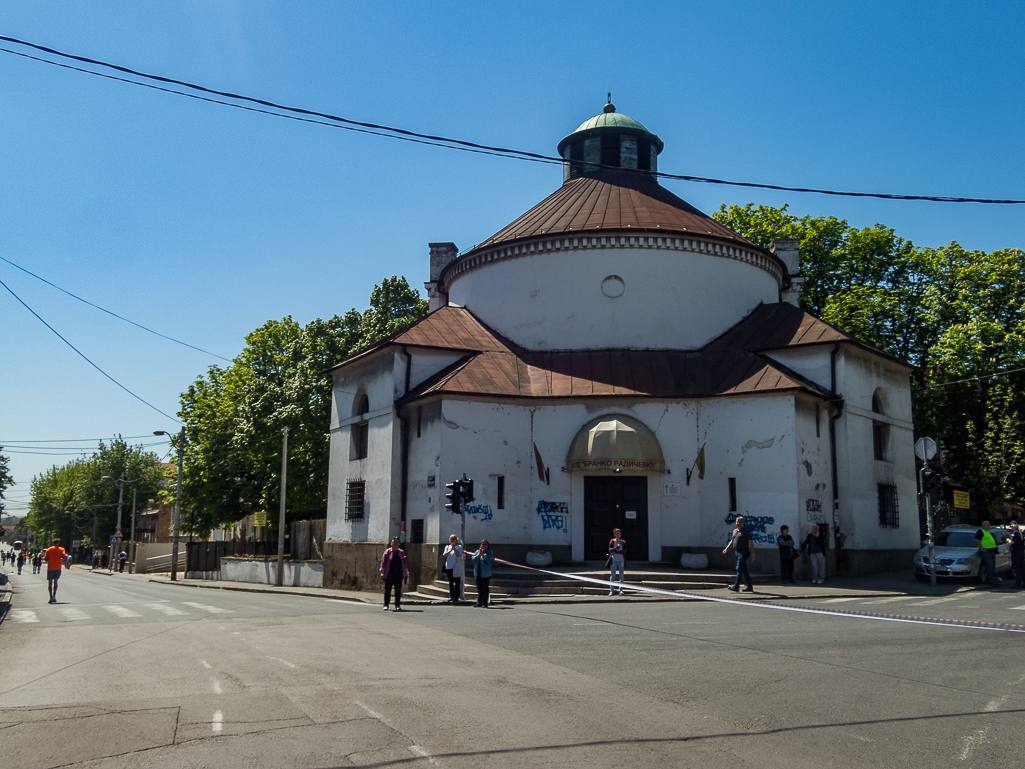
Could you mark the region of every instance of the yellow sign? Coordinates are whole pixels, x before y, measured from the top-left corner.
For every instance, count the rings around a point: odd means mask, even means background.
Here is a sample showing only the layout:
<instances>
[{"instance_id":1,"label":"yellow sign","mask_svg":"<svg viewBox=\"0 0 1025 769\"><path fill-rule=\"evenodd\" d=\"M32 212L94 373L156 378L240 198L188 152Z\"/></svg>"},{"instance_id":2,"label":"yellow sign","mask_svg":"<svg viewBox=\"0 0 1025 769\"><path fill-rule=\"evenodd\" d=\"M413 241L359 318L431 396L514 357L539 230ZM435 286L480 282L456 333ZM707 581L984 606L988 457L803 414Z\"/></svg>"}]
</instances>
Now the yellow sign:
<instances>
[{"instance_id":1,"label":"yellow sign","mask_svg":"<svg viewBox=\"0 0 1025 769\"><path fill-rule=\"evenodd\" d=\"M958 491L953 491L953 500L955 508L970 509L970 496L968 492Z\"/></svg>"},{"instance_id":2,"label":"yellow sign","mask_svg":"<svg viewBox=\"0 0 1025 769\"><path fill-rule=\"evenodd\" d=\"M259 527L263 527L267 526L267 511L259 511L254 513L254 526Z\"/></svg>"}]
</instances>

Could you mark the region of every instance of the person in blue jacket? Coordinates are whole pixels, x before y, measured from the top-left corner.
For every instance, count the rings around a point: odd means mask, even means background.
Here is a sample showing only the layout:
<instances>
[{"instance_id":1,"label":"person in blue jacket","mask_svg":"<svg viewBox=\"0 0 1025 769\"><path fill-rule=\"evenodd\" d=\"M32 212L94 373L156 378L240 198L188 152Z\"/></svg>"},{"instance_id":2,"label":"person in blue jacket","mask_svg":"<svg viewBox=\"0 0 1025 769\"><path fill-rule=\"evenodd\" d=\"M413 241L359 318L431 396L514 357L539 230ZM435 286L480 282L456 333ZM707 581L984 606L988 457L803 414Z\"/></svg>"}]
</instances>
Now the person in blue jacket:
<instances>
[{"instance_id":1,"label":"person in blue jacket","mask_svg":"<svg viewBox=\"0 0 1025 769\"><path fill-rule=\"evenodd\" d=\"M472 554L473 568L477 591L477 602L473 606L487 608L489 604L490 582L492 571L492 566L495 556L489 545L488 540L483 539L478 550Z\"/></svg>"}]
</instances>

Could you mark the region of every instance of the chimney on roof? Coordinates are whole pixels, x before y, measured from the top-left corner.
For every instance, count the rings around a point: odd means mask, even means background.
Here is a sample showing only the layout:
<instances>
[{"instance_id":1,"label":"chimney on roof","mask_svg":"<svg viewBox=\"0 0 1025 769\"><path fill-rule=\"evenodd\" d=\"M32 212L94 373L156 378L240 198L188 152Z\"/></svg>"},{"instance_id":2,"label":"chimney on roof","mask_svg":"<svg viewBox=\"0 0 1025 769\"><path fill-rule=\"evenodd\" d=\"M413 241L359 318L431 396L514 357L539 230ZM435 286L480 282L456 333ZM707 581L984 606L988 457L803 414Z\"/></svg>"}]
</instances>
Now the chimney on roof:
<instances>
[{"instance_id":1,"label":"chimney on roof","mask_svg":"<svg viewBox=\"0 0 1025 769\"><path fill-rule=\"evenodd\" d=\"M447 292L443 292L439 280L443 269L458 257L458 249L453 242L438 242L429 244L430 254L430 281L425 283L429 301L429 313L448 304Z\"/></svg>"},{"instance_id":2,"label":"chimney on roof","mask_svg":"<svg viewBox=\"0 0 1025 769\"><path fill-rule=\"evenodd\" d=\"M784 263L786 270L783 289L780 296L780 300L799 307L800 292L804 282L804 278L800 276L800 261L799 240L791 238L773 240L770 245L770 251Z\"/></svg>"}]
</instances>

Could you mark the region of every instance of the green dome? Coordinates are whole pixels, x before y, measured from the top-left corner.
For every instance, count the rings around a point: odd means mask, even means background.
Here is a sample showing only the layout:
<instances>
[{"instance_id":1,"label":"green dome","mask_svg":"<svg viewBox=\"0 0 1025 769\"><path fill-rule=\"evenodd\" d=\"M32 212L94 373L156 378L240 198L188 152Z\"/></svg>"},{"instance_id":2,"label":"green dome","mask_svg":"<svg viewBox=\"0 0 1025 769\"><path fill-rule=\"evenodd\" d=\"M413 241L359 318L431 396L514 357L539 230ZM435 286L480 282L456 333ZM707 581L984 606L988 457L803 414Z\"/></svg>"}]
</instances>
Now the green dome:
<instances>
[{"instance_id":1,"label":"green dome","mask_svg":"<svg viewBox=\"0 0 1025 769\"><path fill-rule=\"evenodd\" d=\"M650 133L640 122L622 113L610 112L602 112L604 113L591 118L583 123L571 133L575 133L598 128L628 128Z\"/></svg>"}]
</instances>

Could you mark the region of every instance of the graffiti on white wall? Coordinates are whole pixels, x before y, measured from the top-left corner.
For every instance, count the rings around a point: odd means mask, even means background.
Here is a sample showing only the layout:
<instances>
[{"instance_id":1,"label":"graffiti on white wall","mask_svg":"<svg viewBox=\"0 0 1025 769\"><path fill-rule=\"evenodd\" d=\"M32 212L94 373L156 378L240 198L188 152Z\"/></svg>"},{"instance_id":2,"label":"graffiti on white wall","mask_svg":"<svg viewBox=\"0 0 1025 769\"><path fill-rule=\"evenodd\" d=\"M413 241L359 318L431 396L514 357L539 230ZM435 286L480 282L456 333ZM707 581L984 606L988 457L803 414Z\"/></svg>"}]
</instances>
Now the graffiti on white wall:
<instances>
[{"instance_id":1,"label":"graffiti on white wall","mask_svg":"<svg viewBox=\"0 0 1025 769\"><path fill-rule=\"evenodd\" d=\"M543 530L553 529L562 531L568 533L569 514L568 503L564 502L551 502L540 500L535 511L541 519Z\"/></svg>"},{"instance_id":2,"label":"graffiti on white wall","mask_svg":"<svg viewBox=\"0 0 1025 769\"><path fill-rule=\"evenodd\" d=\"M745 525L745 529L750 533L754 542L766 544L775 544L776 540L775 521L773 516L757 516L743 515ZM734 513L730 513L726 519L726 523L730 524L734 524L738 516Z\"/></svg>"},{"instance_id":3,"label":"graffiti on white wall","mask_svg":"<svg viewBox=\"0 0 1025 769\"><path fill-rule=\"evenodd\" d=\"M466 514L482 521L489 521L493 519L493 514L490 505L466 505L465 510Z\"/></svg>"},{"instance_id":4,"label":"graffiti on white wall","mask_svg":"<svg viewBox=\"0 0 1025 769\"><path fill-rule=\"evenodd\" d=\"M809 523L816 524L823 524L827 522L824 514L823 514L820 501L816 499L806 499L806 518Z\"/></svg>"}]
</instances>

